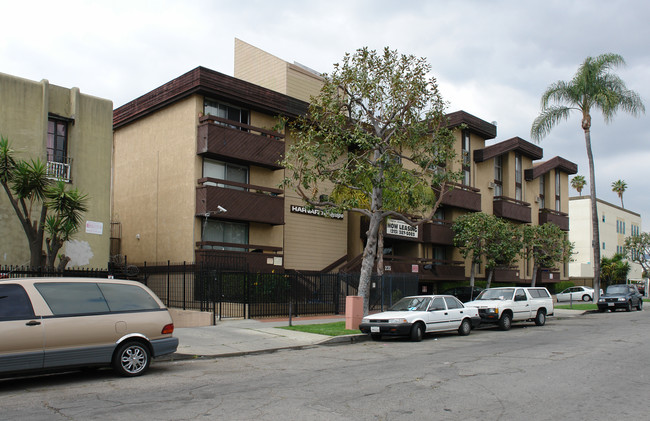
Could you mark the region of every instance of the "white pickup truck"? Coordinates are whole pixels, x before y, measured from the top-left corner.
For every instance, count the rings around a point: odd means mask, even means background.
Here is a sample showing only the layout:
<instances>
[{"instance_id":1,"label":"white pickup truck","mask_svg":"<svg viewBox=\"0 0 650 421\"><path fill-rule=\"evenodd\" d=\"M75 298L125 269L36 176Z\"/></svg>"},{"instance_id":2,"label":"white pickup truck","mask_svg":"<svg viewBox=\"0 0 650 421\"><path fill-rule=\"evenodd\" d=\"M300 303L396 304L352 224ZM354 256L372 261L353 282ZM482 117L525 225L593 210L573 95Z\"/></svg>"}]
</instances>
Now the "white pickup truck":
<instances>
[{"instance_id":1,"label":"white pickup truck","mask_svg":"<svg viewBox=\"0 0 650 421\"><path fill-rule=\"evenodd\" d=\"M492 288L485 290L473 301L465 303L465 307L474 307L478 309L481 323L497 323L502 330L509 330L513 321L526 321L533 320L537 326L544 326L547 316L554 314L554 306L552 296L545 287L505 287L503 288Z\"/></svg>"}]
</instances>

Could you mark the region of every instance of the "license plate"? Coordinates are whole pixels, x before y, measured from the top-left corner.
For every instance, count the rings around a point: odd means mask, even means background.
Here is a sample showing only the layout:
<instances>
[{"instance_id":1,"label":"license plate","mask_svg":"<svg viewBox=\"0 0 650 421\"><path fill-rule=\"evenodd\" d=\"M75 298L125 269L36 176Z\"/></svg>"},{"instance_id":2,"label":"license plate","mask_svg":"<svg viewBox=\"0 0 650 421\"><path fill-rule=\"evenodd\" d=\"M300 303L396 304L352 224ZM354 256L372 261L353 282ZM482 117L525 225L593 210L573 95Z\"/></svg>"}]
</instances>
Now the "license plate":
<instances>
[{"instance_id":1,"label":"license plate","mask_svg":"<svg viewBox=\"0 0 650 421\"><path fill-rule=\"evenodd\" d=\"M371 326L370 330L372 334L373 333L379 333L380 331L380 327L378 326Z\"/></svg>"},{"instance_id":2,"label":"license plate","mask_svg":"<svg viewBox=\"0 0 650 421\"><path fill-rule=\"evenodd\" d=\"M614 303L608 303L608 306L614 306Z\"/></svg>"}]
</instances>

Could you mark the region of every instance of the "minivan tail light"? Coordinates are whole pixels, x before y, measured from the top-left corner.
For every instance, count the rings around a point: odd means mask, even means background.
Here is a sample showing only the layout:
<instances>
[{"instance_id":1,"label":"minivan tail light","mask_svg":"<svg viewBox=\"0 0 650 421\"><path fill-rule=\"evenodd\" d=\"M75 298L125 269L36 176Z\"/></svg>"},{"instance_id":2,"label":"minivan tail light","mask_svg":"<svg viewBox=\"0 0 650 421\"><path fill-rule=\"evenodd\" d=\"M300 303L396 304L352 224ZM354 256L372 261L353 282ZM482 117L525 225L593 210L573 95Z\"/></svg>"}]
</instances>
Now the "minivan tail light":
<instances>
[{"instance_id":1,"label":"minivan tail light","mask_svg":"<svg viewBox=\"0 0 650 421\"><path fill-rule=\"evenodd\" d=\"M172 334L174 330L174 324L172 323L164 326L161 333L164 334Z\"/></svg>"}]
</instances>

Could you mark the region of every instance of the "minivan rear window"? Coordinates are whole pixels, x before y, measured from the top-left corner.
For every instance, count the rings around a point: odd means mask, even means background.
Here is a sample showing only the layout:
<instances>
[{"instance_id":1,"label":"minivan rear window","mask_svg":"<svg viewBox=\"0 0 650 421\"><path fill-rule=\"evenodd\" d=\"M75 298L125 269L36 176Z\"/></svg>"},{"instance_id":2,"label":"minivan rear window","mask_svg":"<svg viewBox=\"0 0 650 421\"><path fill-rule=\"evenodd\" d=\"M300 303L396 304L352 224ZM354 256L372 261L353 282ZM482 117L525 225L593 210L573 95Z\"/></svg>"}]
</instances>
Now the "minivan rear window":
<instances>
[{"instance_id":1,"label":"minivan rear window","mask_svg":"<svg viewBox=\"0 0 650 421\"><path fill-rule=\"evenodd\" d=\"M0 284L0 320L14 320L31 319L35 317L31 302L26 292L22 286L15 284Z\"/></svg>"},{"instance_id":2,"label":"minivan rear window","mask_svg":"<svg viewBox=\"0 0 650 421\"><path fill-rule=\"evenodd\" d=\"M36 283L35 286L46 302L54 315L72 315L87 314L108 313L110 310L101 292L96 283L54 282L56 283Z\"/></svg>"},{"instance_id":3,"label":"minivan rear window","mask_svg":"<svg viewBox=\"0 0 650 421\"><path fill-rule=\"evenodd\" d=\"M111 312L124 311L151 310L160 308L159 304L154 300L148 292L136 285L116 284L110 284L100 283L99 287L105 298Z\"/></svg>"}]
</instances>

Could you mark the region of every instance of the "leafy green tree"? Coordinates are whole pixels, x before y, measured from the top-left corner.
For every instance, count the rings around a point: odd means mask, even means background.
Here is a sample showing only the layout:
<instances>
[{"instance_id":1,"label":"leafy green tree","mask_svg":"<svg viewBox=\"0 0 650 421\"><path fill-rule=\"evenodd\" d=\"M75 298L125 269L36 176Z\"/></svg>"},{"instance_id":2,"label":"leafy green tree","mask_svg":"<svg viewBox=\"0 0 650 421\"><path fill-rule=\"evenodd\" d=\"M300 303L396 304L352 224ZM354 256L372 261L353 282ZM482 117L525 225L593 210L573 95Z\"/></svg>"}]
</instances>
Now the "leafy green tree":
<instances>
[{"instance_id":1,"label":"leafy green tree","mask_svg":"<svg viewBox=\"0 0 650 421\"><path fill-rule=\"evenodd\" d=\"M623 197L623 193L627 190L627 184L622 180L618 180L611 183L612 191L616 193L621 201L621 205L624 209Z\"/></svg>"},{"instance_id":2,"label":"leafy green tree","mask_svg":"<svg viewBox=\"0 0 650 421\"><path fill-rule=\"evenodd\" d=\"M370 219L361 268L359 294L364 297L364 312L368 311L369 283L377 251L377 239L381 221L388 217L400 219L412 225L419 225L431 220L438 206L441 196L436 197L432 187L440 188L457 173L437 170L452 159L454 138L452 131L447 128L444 110L446 105L439 92L436 80L428 76L432 68L424 59L398 53L387 48L381 53L363 47L351 55L346 53L341 64L336 64L332 73L324 76L324 83L319 95L311 100L307 115L291 123L287 128L295 134L295 141L288 149L283 164L288 171L283 186L292 186L309 206L339 211L347 210L363 214Z\"/></svg>"},{"instance_id":3,"label":"leafy green tree","mask_svg":"<svg viewBox=\"0 0 650 421\"><path fill-rule=\"evenodd\" d=\"M580 197L581 195L582 190L586 184L586 181L583 175L577 175L573 177L571 181L571 186L579 193Z\"/></svg>"},{"instance_id":4,"label":"leafy green tree","mask_svg":"<svg viewBox=\"0 0 650 421\"><path fill-rule=\"evenodd\" d=\"M622 283L626 283L628 274L630 270L629 262L624 261L624 255L620 253L616 253L611 258L603 257L601 263L601 277L604 283L603 287L605 288L609 285Z\"/></svg>"},{"instance_id":5,"label":"leafy green tree","mask_svg":"<svg viewBox=\"0 0 650 421\"><path fill-rule=\"evenodd\" d=\"M64 242L70 239L73 234L77 232L82 222L82 215L87 209L86 202L88 197L75 189L67 189L65 183L61 181L54 181L48 176L46 165L38 159L27 162L15 158L15 153L6 137L0 137L0 181L11 204L22 226L28 240L30 251L30 266L35 267L42 267L45 262L47 268L53 268L57 254ZM47 261L43 262L43 240L47 232ZM66 262L70 260L62 255L60 260Z\"/></svg>"},{"instance_id":6,"label":"leafy green tree","mask_svg":"<svg viewBox=\"0 0 650 421\"><path fill-rule=\"evenodd\" d=\"M486 264L486 269L488 273L486 289L490 287L495 268L505 267L506 268L516 262L523 246L522 241L522 235L521 231L516 225L501 218L494 217L494 221L488 229L485 254Z\"/></svg>"},{"instance_id":7,"label":"leafy green tree","mask_svg":"<svg viewBox=\"0 0 650 421\"><path fill-rule=\"evenodd\" d=\"M636 92L628 90L622 79L611 70L625 64L623 57L612 53L586 58L571 81L558 81L550 85L543 94L541 100L541 113L534 121L531 128L531 135L534 140L540 140L548 134L560 122L568 119L572 112L576 111L581 114L581 126L584 132L589 169L589 177L592 218L592 247L594 255L594 287L597 300L599 294L600 256L597 205L596 201L595 174L590 132L592 116L591 111L597 109L602 112L605 122L609 123L620 109L635 116L645 112L645 108L640 97Z\"/></svg>"},{"instance_id":8,"label":"leafy green tree","mask_svg":"<svg viewBox=\"0 0 650 421\"><path fill-rule=\"evenodd\" d=\"M541 268L552 268L561 263L565 263L569 262L573 253L573 243L569 242L566 234L556 225L552 223L546 223L542 225L527 225L523 226L523 241L522 255L525 259L533 261L533 270L531 286L536 286L537 271Z\"/></svg>"},{"instance_id":9,"label":"leafy green tree","mask_svg":"<svg viewBox=\"0 0 650 421\"><path fill-rule=\"evenodd\" d=\"M650 254L650 234L646 232L642 232L638 235L633 235L626 238L624 249L626 258L631 261L640 264L643 270L643 276L646 277L650 274L650 262L647 258Z\"/></svg>"}]
</instances>

